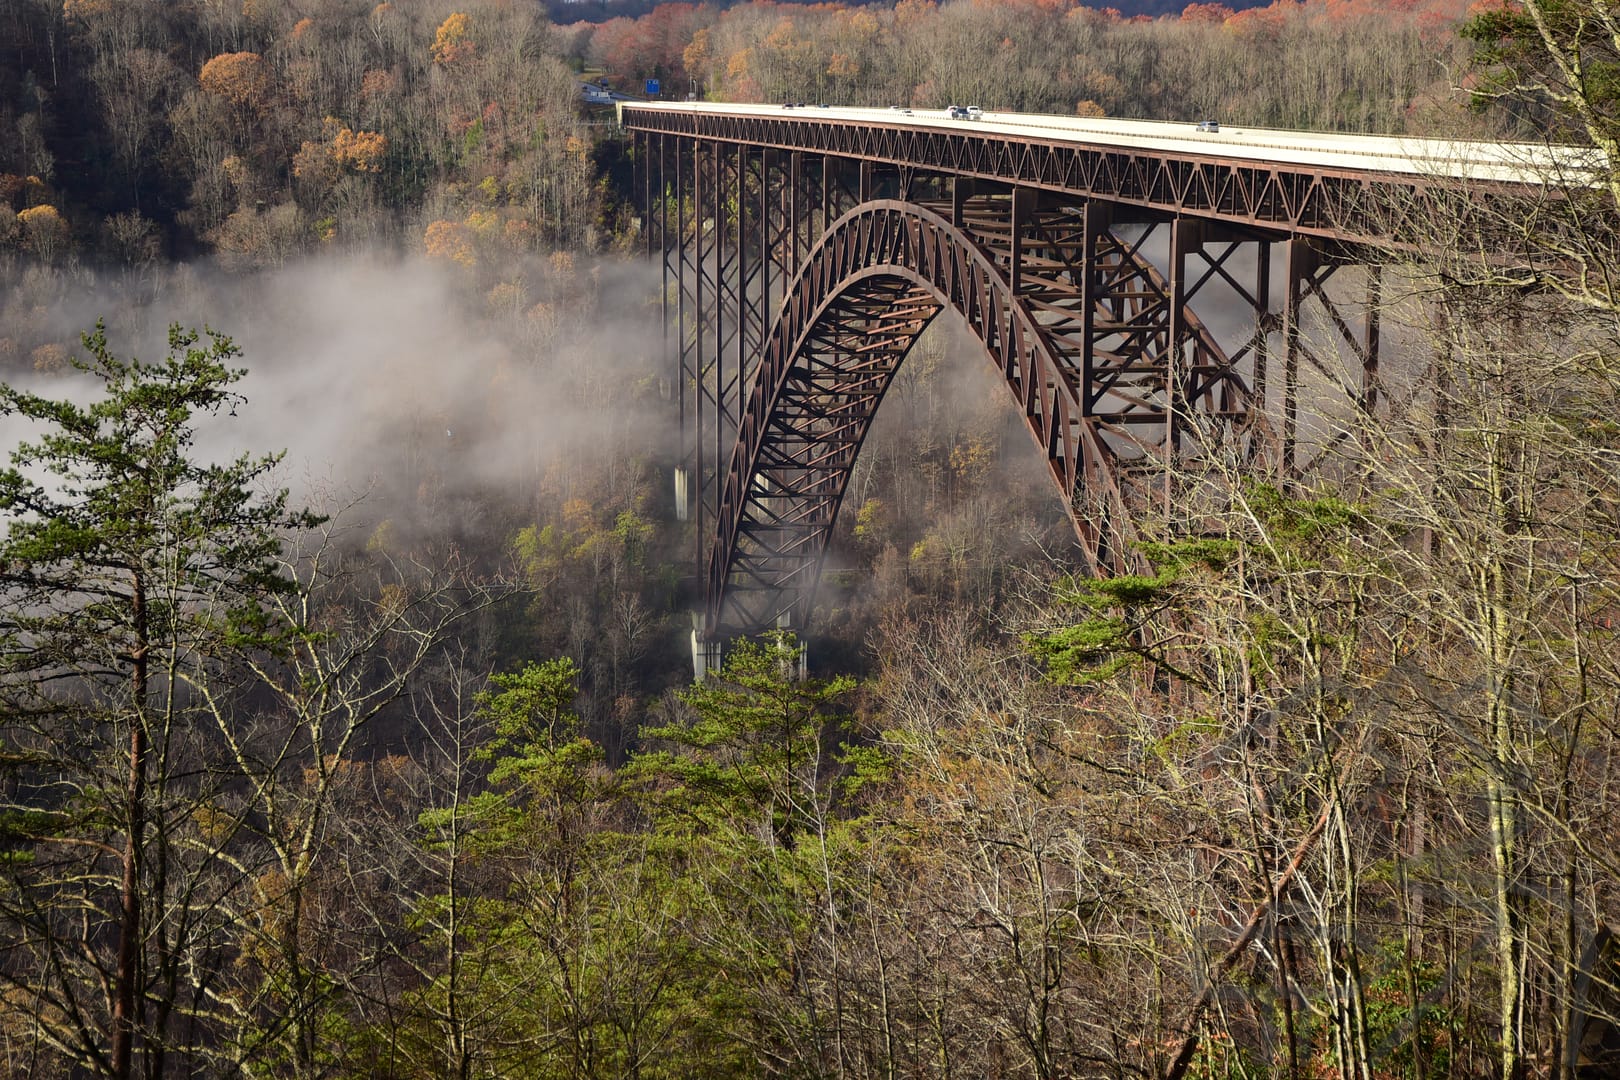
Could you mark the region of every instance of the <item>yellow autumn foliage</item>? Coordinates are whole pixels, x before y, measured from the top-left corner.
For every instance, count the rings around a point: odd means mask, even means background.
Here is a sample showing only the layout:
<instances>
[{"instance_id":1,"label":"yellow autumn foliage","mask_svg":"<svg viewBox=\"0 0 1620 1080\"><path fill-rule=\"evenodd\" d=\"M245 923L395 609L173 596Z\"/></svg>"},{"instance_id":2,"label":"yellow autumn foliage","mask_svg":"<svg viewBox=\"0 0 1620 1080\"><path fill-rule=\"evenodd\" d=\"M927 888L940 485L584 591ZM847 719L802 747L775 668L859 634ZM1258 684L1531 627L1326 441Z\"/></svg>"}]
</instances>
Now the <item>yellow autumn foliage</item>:
<instances>
[{"instance_id":1,"label":"yellow autumn foliage","mask_svg":"<svg viewBox=\"0 0 1620 1080\"><path fill-rule=\"evenodd\" d=\"M444 66L472 57L475 44L469 40L470 20L466 13L456 12L448 16L438 28L431 46L431 52L434 62Z\"/></svg>"},{"instance_id":2,"label":"yellow autumn foliage","mask_svg":"<svg viewBox=\"0 0 1620 1080\"><path fill-rule=\"evenodd\" d=\"M222 843L232 835L238 824L238 820L234 815L211 804L202 804L193 811L192 818L199 834L206 842L216 844Z\"/></svg>"},{"instance_id":3,"label":"yellow autumn foliage","mask_svg":"<svg viewBox=\"0 0 1620 1080\"><path fill-rule=\"evenodd\" d=\"M521 282L504 281L498 283L489 290L485 298L489 310L496 314L515 314L524 302L524 289Z\"/></svg>"},{"instance_id":4,"label":"yellow autumn foliage","mask_svg":"<svg viewBox=\"0 0 1620 1080\"><path fill-rule=\"evenodd\" d=\"M27 208L17 214L18 220L31 229L39 229L65 227L65 223L54 206L46 204Z\"/></svg>"},{"instance_id":5,"label":"yellow autumn foliage","mask_svg":"<svg viewBox=\"0 0 1620 1080\"><path fill-rule=\"evenodd\" d=\"M996 455L994 445L981 438L975 437L953 447L950 454L950 468L959 478L968 483L978 483L983 481L994 462Z\"/></svg>"},{"instance_id":6,"label":"yellow autumn foliage","mask_svg":"<svg viewBox=\"0 0 1620 1080\"><path fill-rule=\"evenodd\" d=\"M58 252L65 250L69 237L69 226L54 206L43 204L25 209L16 215L25 247L44 260L51 261Z\"/></svg>"},{"instance_id":7,"label":"yellow autumn foliage","mask_svg":"<svg viewBox=\"0 0 1620 1080\"><path fill-rule=\"evenodd\" d=\"M537 230L532 222L523 218L513 218L506 221L503 230L504 241L510 247L517 250L528 250L534 247L537 240Z\"/></svg>"},{"instance_id":8,"label":"yellow autumn foliage","mask_svg":"<svg viewBox=\"0 0 1620 1080\"><path fill-rule=\"evenodd\" d=\"M50 343L35 348L30 355L35 370L43 374L49 374L65 370L68 366L69 354L68 350L60 344Z\"/></svg>"},{"instance_id":9,"label":"yellow autumn foliage","mask_svg":"<svg viewBox=\"0 0 1620 1080\"><path fill-rule=\"evenodd\" d=\"M424 232L424 251L431 258L446 259L468 268L475 266L477 259L468 230L461 223L445 220L436 220L428 225Z\"/></svg>"},{"instance_id":10,"label":"yellow autumn foliage","mask_svg":"<svg viewBox=\"0 0 1620 1080\"><path fill-rule=\"evenodd\" d=\"M293 160L293 174L299 178L315 179L339 169L373 173L380 172L388 145L386 136L381 133L351 130L334 117L327 116L323 121L323 142L305 140Z\"/></svg>"},{"instance_id":11,"label":"yellow autumn foliage","mask_svg":"<svg viewBox=\"0 0 1620 1080\"><path fill-rule=\"evenodd\" d=\"M398 619L404 615L410 605L410 594L404 586L396 583L382 585L376 601L376 608L381 615L389 619Z\"/></svg>"},{"instance_id":12,"label":"yellow autumn foliage","mask_svg":"<svg viewBox=\"0 0 1620 1080\"><path fill-rule=\"evenodd\" d=\"M525 317L533 334L541 340L551 340L559 328L560 320L554 305L539 301L525 313Z\"/></svg>"},{"instance_id":13,"label":"yellow autumn foliage","mask_svg":"<svg viewBox=\"0 0 1620 1080\"><path fill-rule=\"evenodd\" d=\"M796 27L791 18L784 17L779 19L772 31L766 36L764 44L769 49L781 51L793 49L799 43L796 33Z\"/></svg>"},{"instance_id":14,"label":"yellow autumn foliage","mask_svg":"<svg viewBox=\"0 0 1620 1080\"><path fill-rule=\"evenodd\" d=\"M710 64L710 31L706 28L695 31L690 42L683 51L683 64L689 72L695 73L704 71Z\"/></svg>"},{"instance_id":15,"label":"yellow autumn foliage","mask_svg":"<svg viewBox=\"0 0 1620 1080\"><path fill-rule=\"evenodd\" d=\"M251 177L249 166L243 159L235 155L228 155L221 163L221 170L234 188L242 189Z\"/></svg>"}]
</instances>

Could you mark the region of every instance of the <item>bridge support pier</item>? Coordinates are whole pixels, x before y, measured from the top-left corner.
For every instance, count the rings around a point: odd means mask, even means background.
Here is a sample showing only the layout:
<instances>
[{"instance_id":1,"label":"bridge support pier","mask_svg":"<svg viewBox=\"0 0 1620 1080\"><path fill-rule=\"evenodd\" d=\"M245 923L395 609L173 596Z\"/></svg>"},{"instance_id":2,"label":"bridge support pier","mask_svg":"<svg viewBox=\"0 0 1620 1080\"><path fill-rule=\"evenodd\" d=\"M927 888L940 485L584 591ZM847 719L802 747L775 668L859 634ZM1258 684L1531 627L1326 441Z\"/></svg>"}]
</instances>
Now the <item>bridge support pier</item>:
<instances>
[{"instance_id":1,"label":"bridge support pier","mask_svg":"<svg viewBox=\"0 0 1620 1080\"><path fill-rule=\"evenodd\" d=\"M702 682L711 674L718 673L721 667L723 652L723 641L704 638L704 613L700 611L692 611L693 628L690 637L694 677L694 682Z\"/></svg>"},{"instance_id":2,"label":"bridge support pier","mask_svg":"<svg viewBox=\"0 0 1620 1080\"><path fill-rule=\"evenodd\" d=\"M691 518L691 473L688 469L681 467L676 467L673 471L674 505L676 520L680 522L688 522Z\"/></svg>"},{"instance_id":3,"label":"bridge support pier","mask_svg":"<svg viewBox=\"0 0 1620 1080\"><path fill-rule=\"evenodd\" d=\"M689 637L693 661L694 681L701 682L722 670L726 642L721 639L711 639L704 636L704 612L692 611L693 628ZM800 636L796 641L796 657L791 668L782 672L784 676L802 682L808 678L808 643ZM783 620L779 620L779 629L790 630Z\"/></svg>"}]
</instances>

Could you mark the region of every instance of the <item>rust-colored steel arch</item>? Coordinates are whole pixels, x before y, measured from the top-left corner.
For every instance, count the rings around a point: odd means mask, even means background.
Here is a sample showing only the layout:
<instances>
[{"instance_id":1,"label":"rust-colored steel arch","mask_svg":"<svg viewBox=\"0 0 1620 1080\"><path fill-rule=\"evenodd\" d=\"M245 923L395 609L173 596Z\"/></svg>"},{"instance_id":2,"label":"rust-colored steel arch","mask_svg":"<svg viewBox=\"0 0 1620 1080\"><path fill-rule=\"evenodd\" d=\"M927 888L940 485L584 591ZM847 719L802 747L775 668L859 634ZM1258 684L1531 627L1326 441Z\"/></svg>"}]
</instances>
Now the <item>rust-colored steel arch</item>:
<instances>
[{"instance_id":1,"label":"rust-colored steel arch","mask_svg":"<svg viewBox=\"0 0 1620 1080\"><path fill-rule=\"evenodd\" d=\"M858 206L830 225L796 276L770 329L720 490L707 570L706 634L712 638L804 623L834 522L859 449L897 368L925 326L946 306L960 313L1002 375L1044 456L1089 560L1096 569L1118 569L1129 524L1124 489L1145 464L1175 451L1177 417L1197 411L1229 421L1246 421L1249 390L1203 325L1182 308L1176 290L1135 249L1068 206L1041 213L989 207L970 214L896 200L874 200ZM1014 234L1030 237L1010 250L999 241ZM1014 217L1035 228L1008 229Z\"/></svg>"}]
</instances>

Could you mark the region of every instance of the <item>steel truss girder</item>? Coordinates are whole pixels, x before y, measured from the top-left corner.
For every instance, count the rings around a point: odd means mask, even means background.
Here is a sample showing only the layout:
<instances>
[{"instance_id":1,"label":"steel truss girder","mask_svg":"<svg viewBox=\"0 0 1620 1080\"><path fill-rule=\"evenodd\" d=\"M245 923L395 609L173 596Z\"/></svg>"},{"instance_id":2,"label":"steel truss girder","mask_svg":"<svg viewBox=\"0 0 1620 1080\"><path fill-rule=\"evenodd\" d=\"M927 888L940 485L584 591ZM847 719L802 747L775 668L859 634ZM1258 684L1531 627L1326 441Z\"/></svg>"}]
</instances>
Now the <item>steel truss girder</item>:
<instances>
[{"instance_id":1,"label":"steel truss girder","mask_svg":"<svg viewBox=\"0 0 1620 1080\"><path fill-rule=\"evenodd\" d=\"M875 121L823 118L795 113L770 116L644 109L626 103L621 121L631 130L804 152L884 164L898 169L948 173L1183 215L1384 247L1406 247L1427 234L1438 210L1453 211L1498 190L1522 194L1522 186L1473 182L1461 203L1452 183L1369 169L1304 166L1221 157L1215 145L1206 154L1092 145L1043 138L1033 134L1009 135L964 125L959 129L916 128Z\"/></svg>"},{"instance_id":2,"label":"steel truss girder","mask_svg":"<svg viewBox=\"0 0 1620 1080\"><path fill-rule=\"evenodd\" d=\"M783 621L802 625L851 465L895 369L916 335L947 302L962 314L1001 369L1044 456L1095 571L1127 566L1132 515L1175 500L1167 464L1188 453L1183 437L1195 426L1201 443L1237 444L1240 458L1294 474L1300 365L1322 366L1299 332L1305 305L1318 303L1364 363L1363 402L1374 401L1378 343L1375 306L1368 309L1365 344L1360 344L1322 286L1344 256L1302 236L1286 242L1284 308L1271 311L1271 236L1187 218L1147 220L1133 207L856 160L721 145L644 132L640 145L649 201L649 247L663 250L666 340L679 343L683 466L696 495L696 556L706 573L706 633L752 632ZM1254 332L1227 353L1191 311L1191 301L1216 284L1254 311ZM1266 386L1275 335L1283 339L1282 426L1274 431L1276 389ZM800 366L767 409L769 439L759 439L758 404L784 376L783 357ZM1252 288L1229 265L1242 248L1257 253ZM1142 254L1169 233L1164 273ZM910 263L884 261L907 249L919 256Z\"/></svg>"},{"instance_id":3,"label":"steel truss girder","mask_svg":"<svg viewBox=\"0 0 1620 1080\"><path fill-rule=\"evenodd\" d=\"M732 451L744 393L752 381L771 316L814 239L831 219L856 203L871 166L719 142L701 142L648 133L640 145L649 250L660 252L665 283L662 305L664 348L677 357L676 394L680 419L680 457L677 469L677 510L695 522L696 564L704 565L716 518L717 476Z\"/></svg>"},{"instance_id":4,"label":"steel truss girder","mask_svg":"<svg viewBox=\"0 0 1620 1080\"><path fill-rule=\"evenodd\" d=\"M802 623L819 577L822 558L855 459L895 372L923 328L946 306L960 313L1001 372L1045 458L1092 564L1102 570L1121 566L1130 530L1128 511L1144 499L1135 489L1174 450L1177 412L1246 422L1249 389L1202 325L1170 301L1177 291L1136 249L1074 207L1019 207L1016 198L976 197L952 208L881 199L864 204L837 220L812 253L772 328L719 497L719 530L708 561L706 629L713 636Z\"/></svg>"}]
</instances>

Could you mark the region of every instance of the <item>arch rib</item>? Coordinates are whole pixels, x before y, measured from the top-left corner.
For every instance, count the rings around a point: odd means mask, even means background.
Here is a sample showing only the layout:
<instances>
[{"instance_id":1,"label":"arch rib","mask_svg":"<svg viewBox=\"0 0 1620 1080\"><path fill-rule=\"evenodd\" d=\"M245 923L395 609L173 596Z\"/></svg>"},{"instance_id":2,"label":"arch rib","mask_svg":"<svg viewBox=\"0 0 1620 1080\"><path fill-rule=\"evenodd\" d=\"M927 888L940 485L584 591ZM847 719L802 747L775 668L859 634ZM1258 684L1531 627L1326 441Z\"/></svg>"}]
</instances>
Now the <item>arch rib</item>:
<instances>
[{"instance_id":1,"label":"arch rib","mask_svg":"<svg viewBox=\"0 0 1620 1080\"><path fill-rule=\"evenodd\" d=\"M1074 207L1051 208L1030 222L1014 221L1009 200L976 199L954 225L949 210L895 200L867 201L832 223L806 259L768 333L756 378L739 421L736 445L719 489L715 538L708 556L705 631L710 638L804 622L827 544L855 459L895 372L922 330L947 306L961 314L998 368L1045 458L1084 550L1096 570L1120 568L1128 527L1122 483L1130 473L1174 453L1172 409L1196 407L1219 416L1245 416L1248 392L1206 330L1187 313L1168 319L1172 289L1134 248L1089 225ZM1022 228L1022 253L1009 239ZM1144 431L1158 425L1159 441Z\"/></svg>"}]
</instances>

